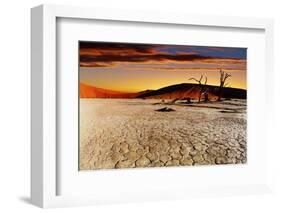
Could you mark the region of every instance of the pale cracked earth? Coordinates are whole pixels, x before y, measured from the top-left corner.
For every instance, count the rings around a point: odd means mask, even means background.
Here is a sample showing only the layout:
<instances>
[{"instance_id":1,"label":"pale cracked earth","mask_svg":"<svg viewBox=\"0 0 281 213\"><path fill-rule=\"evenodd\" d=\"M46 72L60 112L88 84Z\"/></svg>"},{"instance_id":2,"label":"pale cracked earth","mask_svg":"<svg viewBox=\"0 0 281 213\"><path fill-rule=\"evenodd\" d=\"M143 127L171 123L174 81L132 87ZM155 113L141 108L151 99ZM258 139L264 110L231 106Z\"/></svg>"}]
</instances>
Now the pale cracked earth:
<instances>
[{"instance_id":1,"label":"pale cracked earth","mask_svg":"<svg viewBox=\"0 0 281 213\"><path fill-rule=\"evenodd\" d=\"M240 164L246 162L246 104L245 100L240 100L224 101L223 103L195 104L190 106L174 105L164 105L154 104L160 100L118 99L80 99L80 170L111 169L118 168L152 167L175 166L210 165L217 164ZM155 110L166 106L172 108L176 111L168 112L157 112Z\"/></svg>"}]
</instances>

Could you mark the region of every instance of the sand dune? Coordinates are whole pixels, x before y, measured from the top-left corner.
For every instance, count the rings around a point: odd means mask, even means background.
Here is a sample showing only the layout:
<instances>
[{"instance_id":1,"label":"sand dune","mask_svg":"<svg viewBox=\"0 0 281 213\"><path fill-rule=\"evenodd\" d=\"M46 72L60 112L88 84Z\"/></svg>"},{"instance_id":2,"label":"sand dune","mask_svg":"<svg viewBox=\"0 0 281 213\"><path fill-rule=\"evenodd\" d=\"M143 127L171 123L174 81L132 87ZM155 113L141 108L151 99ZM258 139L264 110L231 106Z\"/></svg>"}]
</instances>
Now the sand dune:
<instances>
[{"instance_id":1,"label":"sand dune","mask_svg":"<svg viewBox=\"0 0 281 213\"><path fill-rule=\"evenodd\" d=\"M185 98L198 99L200 91L200 89L197 85L189 88L184 88L173 90L167 91L161 91L161 89L160 90L152 91L148 93L137 96L138 98L153 99L168 99ZM217 97L218 96L211 92L208 94L209 98L210 99L216 99ZM202 97L203 99L203 94ZM163 90L163 87L162 89Z\"/></svg>"},{"instance_id":2,"label":"sand dune","mask_svg":"<svg viewBox=\"0 0 281 213\"><path fill-rule=\"evenodd\" d=\"M100 88L95 87L80 83L80 98L133 98L140 94L137 93L125 93L111 90Z\"/></svg>"},{"instance_id":3,"label":"sand dune","mask_svg":"<svg viewBox=\"0 0 281 213\"><path fill-rule=\"evenodd\" d=\"M196 84L183 83L181 84L172 85L155 90L147 90L135 93L131 93L121 92L105 89L87 85L80 82L80 98L120 98L124 99L124 98L128 99L132 98L153 99L168 99L185 98L198 99L200 91L200 87ZM232 88L224 88L223 93L223 98L231 98L246 99L246 95L247 91L242 89ZM217 99L219 86L215 86L207 85L209 100Z\"/></svg>"},{"instance_id":4,"label":"sand dune","mask_svg":"<svg viewBox=\"0 0 281 213\"><path fill-rule=\"evenodd\" d=\"M188 97L194 99L198 99L200 90L200 88L197 84L184 83L180 84L172 85L165 87L161 88L157 90L151 91L140 95L136 97L138 98L153 99L169 99L182 98L186 98ZM228 88L224 88L222 97L227 98L231 98L246 99L246 95L247 91L243 89L234 88L226 87ZM219 88L218 86L206 85L208 91L209 99L216 99L218 95Z\"/></svg>"}]
</instances>

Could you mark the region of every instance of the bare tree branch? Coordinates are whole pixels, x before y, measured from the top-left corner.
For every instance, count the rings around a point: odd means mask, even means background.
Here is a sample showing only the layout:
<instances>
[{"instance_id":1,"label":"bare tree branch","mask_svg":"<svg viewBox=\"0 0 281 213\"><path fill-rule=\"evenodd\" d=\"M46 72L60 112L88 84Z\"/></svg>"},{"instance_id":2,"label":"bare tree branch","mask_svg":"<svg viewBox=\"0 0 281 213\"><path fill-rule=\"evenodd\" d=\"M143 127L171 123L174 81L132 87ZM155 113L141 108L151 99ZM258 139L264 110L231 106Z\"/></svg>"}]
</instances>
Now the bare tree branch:
<instances>
[{"instance_id":1,"label":"bare tree branch","mask_svg":"<svg viewBox=\"0 0 281 213\"><path fill-rule=\"evenodd\" d=\"M201 82L201 81L203 77L203 75L201 75L199 82Z\"/></svg>"},{"instance_id":2,"label":"bare tree branch","mask_svg":"<svg viewBox=\"0 0 281 213\"><path fill-rule=\"evenodd\" d=\"M201 82L204 76L202 75L201 75L199 80L194 78L189 78L189 80L193 80L197 82L198 82L200 88L198 102L202 101L201 100L201 97L203 93L207 92L206 87L207 83L207 79L208 80L206 76L205 77L205 81L203 85L202 82ZM206 96L208 100L208 95L205 95L205 99L206 101Z\"/></svg>"},{"instance_id":3,"label":"bare tree branch","mask_svg":"<svg viewBox=\"0 0 281 213\"><path fill-rule=\"evenodd\" d=\"M194 78L189 78L189 80L193 80L199 83L200 81Z\"/></svg>"},{"instance_id":4,"label":"bare tree branch","mask_svg":"<svg viewBox=\"0 0 281 213\"><path fill-rule=\"evenodd\" d=\"M224 86L225 88L227 84L228 86L228 83L225 83L227 79L227 78L231 77L231 75L221 70L220 71L220 84L219 88L218 101L220 101L222 97L223 90Z\"/></svg>"}]
</instances>

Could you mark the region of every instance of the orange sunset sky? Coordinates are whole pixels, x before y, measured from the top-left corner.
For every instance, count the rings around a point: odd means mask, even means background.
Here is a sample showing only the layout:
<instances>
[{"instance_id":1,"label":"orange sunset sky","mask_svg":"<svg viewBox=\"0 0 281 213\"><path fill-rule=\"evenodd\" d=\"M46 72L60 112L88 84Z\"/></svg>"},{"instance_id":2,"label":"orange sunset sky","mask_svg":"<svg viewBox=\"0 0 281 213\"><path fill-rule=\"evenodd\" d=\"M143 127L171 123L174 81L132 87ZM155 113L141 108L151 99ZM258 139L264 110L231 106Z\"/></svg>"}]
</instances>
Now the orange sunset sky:
<instances>
[{"instance_id":1,"label":"orange sunset sky","mask_svg":"<svg viewBox=\"0 0 281 213\"><path fill-rule=\"evenodd\" d=\"M202 74L208 76L208 85L219 85L219 71L220 69L232 75L227 81L229 87L246 89L246 68L247 48L241 48L197 46L175 45L141 44L98 42L83 42L79 41L80 61L80 82L91 86L118 91L127 92L138 92L150 89L157 89L174 84L185 83L196 83L188 79L193 77L199 78Z\"/></svg>"}]
</instances>

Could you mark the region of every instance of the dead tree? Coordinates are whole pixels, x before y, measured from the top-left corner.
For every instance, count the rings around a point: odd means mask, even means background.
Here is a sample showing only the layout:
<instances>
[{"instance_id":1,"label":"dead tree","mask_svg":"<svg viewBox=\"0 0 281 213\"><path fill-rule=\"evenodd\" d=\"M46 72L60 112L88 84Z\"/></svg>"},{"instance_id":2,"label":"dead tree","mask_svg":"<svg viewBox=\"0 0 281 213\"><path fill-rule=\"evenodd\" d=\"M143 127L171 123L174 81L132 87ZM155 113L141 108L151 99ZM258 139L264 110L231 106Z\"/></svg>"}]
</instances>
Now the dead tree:
<instances>
[{"instance_id":1,"label":"dead tree","mask_svg":"<svg viewBox=\"0 0 281 213\"><path fill-rule=\"evenodd\" d=\"M208 102L209 100L209 95L208 90L209 89L205 90L203 94L204 96L204 102Z\"/></svg>"},{"instance_id":2,"label":"dead tree","mask_svg":"<svg viewBox=\"0 0 281 213\"><path fill-rule=\"evenodd\" d=\"M205 82L203 83L201 82L203 78L203 76L202 74L199 80L194 78L190 78L189 80L193 80L197 82L198 82L200 90L199 93L198 103L199 102L201 101L201 97L204 92L205 92L207 87L206 88L207 82L207 78L205 75Z\"/></svg>"},{"instance_id":3,"label":"dead tree","mask_svg":"<svg viewBox=\"0 0 281 213\"><path fill-rule=\"evenodd\" d=\"M218 99L216 100L220 101L221 101L221 100L223 93L223 89L227 84L225 83L227 78L231 77L231 75L221 70L220 71L220 84L218 94Z\"/></svg>"}]
</instances>

